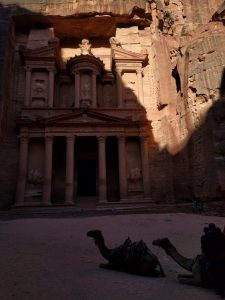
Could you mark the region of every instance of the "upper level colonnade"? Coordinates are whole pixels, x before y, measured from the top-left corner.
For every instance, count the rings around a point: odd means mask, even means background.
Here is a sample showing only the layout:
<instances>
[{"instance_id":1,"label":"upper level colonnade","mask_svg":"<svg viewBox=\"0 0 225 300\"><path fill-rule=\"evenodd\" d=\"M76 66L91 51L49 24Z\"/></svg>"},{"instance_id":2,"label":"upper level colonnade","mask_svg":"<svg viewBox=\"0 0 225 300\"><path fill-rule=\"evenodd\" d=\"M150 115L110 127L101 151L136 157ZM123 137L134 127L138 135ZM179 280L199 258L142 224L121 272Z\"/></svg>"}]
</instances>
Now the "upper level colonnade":
<instances>
[{"instance_id":1,"label":"upper level colonnade","mask_svg":"<svg viewBox=\"0 0 225 300\"><path fill-rule=\"evenodd\" d=\"M48 41L48 45L40 48L32 49L25 47L20 47L20 53L23 60L26 74L26 83L24 102L24 108L31 108L49 109L58 108L90 108L113 107L111 108L135 107L139 104L143 105L143 67L147 60L147 54L143 53L136 53L123 49L114 37L110 39L111 53L112 53L111 62L112 70L106 70L103 62L100 58L93 55L91 49L91 45L88 39L83 39L79 45L80 51L80 55L76 55L68 60L64 69L61 68L59 53L58 49L59 43L58 39L54 37Z\"/></svg>"}]
</instances>

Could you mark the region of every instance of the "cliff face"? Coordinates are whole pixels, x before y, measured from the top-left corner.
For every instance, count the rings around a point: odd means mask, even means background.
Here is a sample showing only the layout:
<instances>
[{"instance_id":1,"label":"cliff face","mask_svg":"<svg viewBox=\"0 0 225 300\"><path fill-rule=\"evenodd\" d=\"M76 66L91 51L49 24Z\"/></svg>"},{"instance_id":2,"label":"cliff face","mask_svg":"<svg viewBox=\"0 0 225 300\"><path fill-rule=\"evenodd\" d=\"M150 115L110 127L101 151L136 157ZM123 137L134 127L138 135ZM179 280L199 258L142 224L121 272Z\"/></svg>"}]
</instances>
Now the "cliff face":
<instances>
[{"instance_id":1,"label":"cliff face","mask_svg":"<svg viewBox=\"0 0 225 300\"><path fill-rule=\"evenodd\" d=\"M2 67L6 66L2 74L6 81L1 87L1 114L2 134L7 142L3 141L1 149L2 156L11 153L5 161L8 165L16 167L17 161L16 141L12 138L15 134L15 126L12 119L16 117L20 109L17 98L11 92L12 80L18 81L17 71L12 62L12 56L16 62L14 47L18 42L15 35L22 41L27 34L26 27L31 27L38 23L48 24L54 27L55 35L64 41L68 40L74 37L78 39L85 37L96 38L115 36L127 50L138 51L147 51L149 59L149 64L144 70L143 82L145 86L144 93L145 110L153 128L153 140L149 143L150 171L152 198L161 201L180 200L189 198L194 195L203 198L225 198L225 87L224 83L225 47L225 28L223 24L223 0L119 0L95 0L84 1L80 0L56 1L21 1L1 1L0 14L1 39L0 48L0 63ZM12 169L11 175L0 174L2 178L2 183L7 182L8 188L2 190L7 202L12 201L12 191L10 186L15 187L16 178ZM62 46L62 56L65 61L70 55L69 46ZM6 164L1 160L1 165Z\"/></svg>"}]
</instances>

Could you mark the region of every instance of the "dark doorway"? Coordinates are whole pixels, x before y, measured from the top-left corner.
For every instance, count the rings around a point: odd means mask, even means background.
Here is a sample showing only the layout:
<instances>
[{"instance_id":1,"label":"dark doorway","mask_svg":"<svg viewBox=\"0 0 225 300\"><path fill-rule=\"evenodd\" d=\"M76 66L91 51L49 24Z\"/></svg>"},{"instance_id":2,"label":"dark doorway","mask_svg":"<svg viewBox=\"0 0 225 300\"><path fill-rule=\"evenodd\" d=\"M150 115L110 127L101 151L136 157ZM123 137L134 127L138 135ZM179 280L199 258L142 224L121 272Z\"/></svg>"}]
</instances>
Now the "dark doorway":
<instances>
[{"instance_id":1,"label":"dark doorway","mask_svg":"<svg viewBox=\"0 0 225 300\"><path fill-rule=\"evenodd\" d=\"M106 171L107 177L107 197L108 201L119 201L119 182L118 153L118 145L117 138L115 137L108 137L106 141L106 167L107 173Z\"/></svg>"},{"instance_id":2,"label":"dark doorway","mask_svg":"<svg viewBox=\"0 0 225 300\"><path fill-rule=\"evenodd\" d=\"M96 197L97 195L96 190L97 192L97 164L98 150L97 139L94 137L79 137L76 142L75 151L76 163L75 161L76 176L75 174L76 193L78 197Z\"/></svg>"},{"instance_id":3,"label":"dark doorway","mask_svg":"<svg viewBox=\"0 0 225 300\"><path fill-rule=\"evenodd\" d=\"M78 160L77 163L77 195L80 196L96 196L96 161L94 160Z\"/></svg>"}]
</instances>

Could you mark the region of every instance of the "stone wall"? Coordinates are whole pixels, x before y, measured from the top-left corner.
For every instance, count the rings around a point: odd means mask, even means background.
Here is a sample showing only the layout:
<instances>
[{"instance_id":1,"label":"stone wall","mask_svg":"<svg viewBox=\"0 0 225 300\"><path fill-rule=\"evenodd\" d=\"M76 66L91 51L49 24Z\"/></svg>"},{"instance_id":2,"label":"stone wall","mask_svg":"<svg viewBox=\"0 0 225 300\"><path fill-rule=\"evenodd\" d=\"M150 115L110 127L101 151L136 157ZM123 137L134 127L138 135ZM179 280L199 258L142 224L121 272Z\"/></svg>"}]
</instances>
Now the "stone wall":
<instances>
[{"instance_id":1,"label":"stone wall","mask_svg":"<svg viewBox=\"0 0 225 300\"><path fill-rule=\"evenodd\" d=\"M0 114L2 145L0 149L0 190L2 197L2 204L13 202L16 176L15 169L18 154L16 136L15 120L19 113L24 94L24 71L20 66L18 53L14 47L14 25L19 15L36 15L48 18L56 26L65 22L64 33L58 30L58 34L65 39L72 30L66 17L73 15L81 19L81 23L87 18L93 15L93 31L89 28L90 35L94 35L98 25L97 17L110 17L110 26L103 31L99 28L98 34L110 35L115 34L125 49L138 52L143 50L148 52L149 64L144 70L144 103L148 118L152 123L153 138L149 143L151 190L152 198L158 201L168 201L189 199L194 196L205 198L222 198L225 194L225 146L224 142L225 130L225 89L224 84L225 46L225 28L222 22L212 21L212 16L224 2L223 0L129 0L104 0L88 1L76 0L58 1L54 0L42 1L11 1L1 1L0 8L0 83ZM23 33L16 34L16 43L21 44L25 43L27 35ZM75 50L65 46L62 51L65 60ZM9 171L5 174L6 167ZM107 65L107 55L105 59Z\"/></svg>"}]
</instances>

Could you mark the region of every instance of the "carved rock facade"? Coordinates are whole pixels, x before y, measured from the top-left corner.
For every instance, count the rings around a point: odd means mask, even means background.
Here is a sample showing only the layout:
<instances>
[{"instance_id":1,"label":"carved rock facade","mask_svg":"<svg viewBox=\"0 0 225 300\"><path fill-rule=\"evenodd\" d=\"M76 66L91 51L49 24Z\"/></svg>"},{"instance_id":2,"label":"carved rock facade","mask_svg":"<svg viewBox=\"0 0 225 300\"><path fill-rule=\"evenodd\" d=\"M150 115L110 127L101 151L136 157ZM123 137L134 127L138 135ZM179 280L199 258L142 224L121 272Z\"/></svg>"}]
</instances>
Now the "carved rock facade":
<instances>
[{"instance_id":1,"label":"carved rock facade","mask_svg":"<svg viewBox=\"0 0 225 300\"><path fill-rule=\"evenodd\" d=\"M224 1L212 0L191 1L187 0L169 0L129 1L97 1L70 1L29 4L20 0L20 7L2 5L0 11L5 17L7 43L2 44L0 54L6 58L1 90L2 160L10 153L5 163L14 167L7 176L1 173L3 205L10 203L21 205L81 204L88 200L97 205L111 205L115 202L128 203L146 201L168 202L189 200L195 197L202 199L223 199L225 194L225 153L224 149L225 123L224 73L225 57L225 28L223 24L225 9Z\"/></svg>"}]
</instances>

